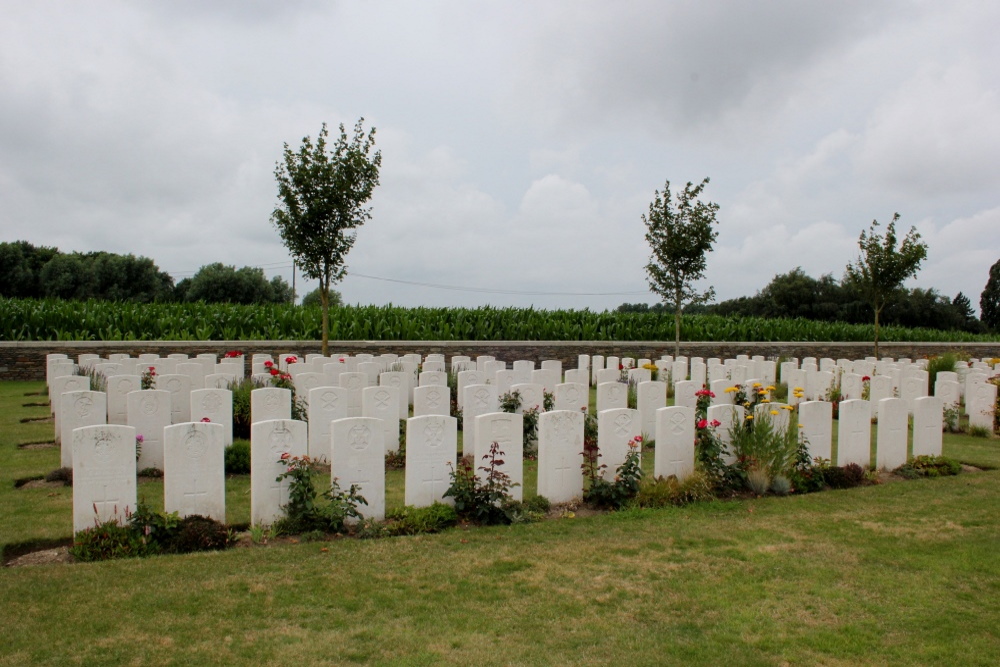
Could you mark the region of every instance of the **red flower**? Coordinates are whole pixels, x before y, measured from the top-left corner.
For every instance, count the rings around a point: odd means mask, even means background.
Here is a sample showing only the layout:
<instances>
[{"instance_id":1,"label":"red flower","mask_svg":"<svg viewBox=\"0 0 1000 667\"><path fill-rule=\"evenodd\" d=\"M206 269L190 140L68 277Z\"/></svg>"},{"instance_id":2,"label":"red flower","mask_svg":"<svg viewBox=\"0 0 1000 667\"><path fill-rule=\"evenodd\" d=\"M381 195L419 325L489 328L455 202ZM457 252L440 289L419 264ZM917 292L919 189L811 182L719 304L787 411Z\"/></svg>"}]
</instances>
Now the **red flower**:
<instances>
[{"instance_id":1,"label":"red flower","mask_svg":"<svg viewBox=\"0 0 1000 667\"><path fill-rule=\"evenodd\" d=\"M643 440L642 436L640 434L632 439L636 441L637 442L642 442Z\"/></svg>"},{"instance_id":2,"label":"red flower","mask_svg":"<svg viewBox=\"0 0 1000 667\"><path fill-rule=\"evenodd\" d=\"M293 356L289 356L285 358L285 362L289 364L292 363L296 363L297 361L297 357Z\"/></svg>"},{"instance_id":3,"label":"red flower","mask_svg":"<svg viewBox=\"0 0 1000 667\"><path fill-rule=\"evenodd\" d=\"M269 372L272 376L276 376L280 374L280 371L277 369L272 367Z\"/></svg>"},{"instance_id":4,"label":"red flower","mask_svg":"<svg viewBox=\"0 0 1000 667\"><path fill-rule=\"evenodd\" d=\"M697 391L694 395L701 397L707 396L708 397L715 398L716 395L712 392L708 390L704 390Z\"/></svg>"},{"instance_id":5,"label":"red flower","mask_svg":"<svg viewBox=\"0 0 1000 667\"><path fill-rule=\"evenodd\" d=\"M290 458L290 454L287 452L281 453L280 460L286 460Z\"/></svg>"},{"instance_id":6,"label":"red flower","mask_svg":"<svg viewBox=\"0 0 1000 667\"><path fill-rule=\"evenodd\" d=\"M862 381L864 382L866 381L870 381L871 379L868 375L862 377Z\"/></svg>"},{"instance_id":7,"label":"red flower","mask_svg":"<svg viewBox=\"0 0 1000 667\"><path fill-rule=\"evenodd\" d=\"M712 420L709 425L713 428L715 428L721 425L721 422L718 420Z\"/></svg>"},{"instance_id":8,"label":"red flower","mask_svg":"<svg viewBox=\"0 0 1000 667\"><path fill-rule=\"evenodd\" d=\"M697 422L696 427L699 429L703 429L707 428L708 424L707 420L706 419L702 419Z\"/></svg>"},{"instance_id":9,"label":"red flower","mask_svg":"<svg viewBox=\"0 0 1000 667\"><path fill-rule=\"evenodd\" d=\"M620 370L624 370L624 365L621 363L619 363L618 368Z\"/></svg>"},{"instance_id":10,"label":"red flower","mask_svg":"<svg viewBox=\"0 0 1000 667\"><path fill-rule=\"evenodd\" d=\"M207 417L205 417L201 419L201 422L206 423L210 423L211 421L211 419Z\"/></svg>"},{"instance_id":11,"label":"red flower","mask_svg":"<svg viewBox=\"0 0 1000 667\"><path fill-rule=\"evenodd\" d=\"M268 360L263 363L264 367L269 368L273 367L273 361Z\"/></svg>"}]
</instances>

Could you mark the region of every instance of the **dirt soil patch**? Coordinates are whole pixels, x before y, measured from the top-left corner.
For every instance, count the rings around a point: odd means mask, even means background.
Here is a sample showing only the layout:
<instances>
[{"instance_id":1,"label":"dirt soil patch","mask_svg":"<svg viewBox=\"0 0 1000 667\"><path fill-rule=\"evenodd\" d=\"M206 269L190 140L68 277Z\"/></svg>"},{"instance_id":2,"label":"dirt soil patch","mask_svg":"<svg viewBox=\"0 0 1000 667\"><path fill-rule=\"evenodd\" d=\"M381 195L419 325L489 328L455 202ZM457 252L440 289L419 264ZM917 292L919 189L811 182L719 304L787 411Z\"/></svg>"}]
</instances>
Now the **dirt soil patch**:
<instances>
[{"instance_id":1,"label":"dirt soil patch","mask_svg":"<svg viewBox=\"0 0 1000 667\"><path fill-rule=\"evenodd\" d=\"M33 565L62 564L72 563L74 559L69 553L69 547L65 546L38 551L25 554L12 560L5 565L8 567L15 567Z\"/></svg>"},{"instance_id":2,"label":"dirt soil patch","mask_svg":"<svg viewBox=\"0 0 1000 667\"><path fill-rule=\"evenodd\" d=\"M52 449L57 447L55 442L48 441L46 442L32 442L22 443L17 445L18 449L27 450L33 450Z\"/></svg>"}]
</instances>

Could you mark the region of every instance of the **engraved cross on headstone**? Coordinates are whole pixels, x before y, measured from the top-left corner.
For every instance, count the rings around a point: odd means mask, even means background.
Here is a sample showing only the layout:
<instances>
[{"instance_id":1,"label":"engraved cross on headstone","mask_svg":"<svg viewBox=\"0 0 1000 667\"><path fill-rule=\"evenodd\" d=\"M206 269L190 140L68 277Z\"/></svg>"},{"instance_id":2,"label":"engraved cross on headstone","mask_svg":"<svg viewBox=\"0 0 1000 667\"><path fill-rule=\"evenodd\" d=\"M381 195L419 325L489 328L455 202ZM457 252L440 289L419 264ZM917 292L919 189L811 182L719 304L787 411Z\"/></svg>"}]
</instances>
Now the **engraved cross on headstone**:
<instances>
[{"instance_id":1,"label":"engraved cross on headstone","mask_svg":"<svg viewBox=\"0 0 1000 667\"><path fill-rule=\"evenodd\" d=\"M117 497L111 498L108 497L108 484L100 484L101 493L99 498L95 498L93 502L95 513L101 516L110 516L114 514L119 500ZM109 511L109 505L112 510Z\"/></svg>"},{"instance_id":2,"label":"engraved cross on headstone","mask_svg":"<svg viewBox=\"0 0 1000 667\"><path fill-rule=\"evenodd\" d=\"M196 476L191 478L191 490L183 494L184 498L184 508L199 509L199 499L207 495L207 491L198 491L198 478Z\"/></svg>"}]
</instances>

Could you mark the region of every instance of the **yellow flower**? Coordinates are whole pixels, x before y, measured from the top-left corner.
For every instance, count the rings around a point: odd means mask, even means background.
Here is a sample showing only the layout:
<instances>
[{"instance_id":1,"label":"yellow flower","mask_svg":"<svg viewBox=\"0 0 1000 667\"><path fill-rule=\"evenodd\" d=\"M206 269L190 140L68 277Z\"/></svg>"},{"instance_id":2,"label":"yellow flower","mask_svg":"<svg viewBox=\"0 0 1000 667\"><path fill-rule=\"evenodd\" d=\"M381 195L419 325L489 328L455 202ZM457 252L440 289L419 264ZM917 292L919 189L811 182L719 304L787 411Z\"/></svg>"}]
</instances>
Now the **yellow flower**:
<instances>
[{"instance_id":1,"label":"yellow flower","mask_svg":"<svg viewBox=\"0 0 1000 667\"><path fill-rule=\"evenodd\" d=\"M772 402L769 400L771 399L765 398L763 399L762 399L761 403L768 403Z\"/></svg>"},{"instance_id":2,"label":"yellow flower","mask_svg":"<svg viewBox=\"0 0 1000 667\"><path fill-rule=\"evenodd\" d=\"M755 417L752 415L746 415L745 419L747 420L751 420Z\"/></svg>"},{"instance_id":3,"label":"yellow flower","mask_svg":"<svg viewBox=\"0 0 1000 667\"><path fill-rule=\"evenodd\" d=\"M768 391L774 391L776 387L772 386L768 386L764 388Z\"/></svg>"},{"instance_id":4,"label":"yellow flower","mask_svg":"<svg viewBox=\"0 0 1000 667\"><path fill-rule=\"evenodd\" d=\"M770 411L770 414L774 415L778 415L779 413L779 411L775 409Z\"/></svg>"},{"instance_id":5,"label":"yellow flower","mask_svg":"<svg viewBox=\"0 0 1000 667\"><path fill-rule=\"evenodd\" d=\"M783 405L782 408L788 411L790 411L794 410L794 407L789 405Z\"/></svg>"},{"instance_id":6,"label":"yellow flower","mask_svg":"<svg viewBox=\"0 0 1000 667\"><path fill-rule=\"evenodd\" d=\"M805 390L801 387L795 387L793 391L798 392L802 392Z\"/></svg>"},{"instance_id":7,"label":"yellow flower","mask_svg":"<svg viewBox=\"0 0 1000 667\"><path fill-rule=\"evenodd\" d=\"M730 387L724 390L725 393L731 393L736 392L740 389L739 388L734 386L735 387Z\"/></svg>"},{"instance_id":8,"label":"yellow flower","mask_svg":"<svg viewBox=\"0 0 1000 667\"><path fill-rule=\"evenodd\" d=\"M805 428L804 427L804 425L802 424L798 424L798 428L801 429Z\"/></svg>"}]
</instances>

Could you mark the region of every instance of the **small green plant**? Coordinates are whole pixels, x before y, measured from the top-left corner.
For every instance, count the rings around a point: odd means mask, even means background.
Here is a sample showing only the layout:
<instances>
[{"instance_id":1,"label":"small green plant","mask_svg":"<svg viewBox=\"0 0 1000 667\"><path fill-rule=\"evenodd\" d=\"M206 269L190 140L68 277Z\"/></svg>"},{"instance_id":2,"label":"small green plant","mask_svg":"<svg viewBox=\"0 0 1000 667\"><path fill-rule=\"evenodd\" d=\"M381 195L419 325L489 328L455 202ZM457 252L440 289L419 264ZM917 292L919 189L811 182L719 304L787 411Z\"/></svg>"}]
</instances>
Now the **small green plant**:
<instances>
[{"instance_id":1,"label":"small green plant","mask_svg":"<svg viewBox=\"0 0 1000 667\"><path fill-rule=\"evenodd\" d=\"M747 485L752 492L759 496L764 495L771 484L772 479L768 470L753 463L748 470L746 475Z\"/></svg>"},{"instance_id":2,"label":"small green plant","mask_svg":"<svg viewBox=\"0 0 1000 667\"><path fill-rule=\"evenodd\" d=\"M389 512L386 517L385 525L386 535L413 535L429 533L437 533L455 525L458 520L458 514L454 507L440 502L436 502L429 506L417 508L410 506L405 506Z\"/></svg>"},{"instance_id":3,"label":"small green plant","mask_svg":"<svg viewBox=\"0 0 1000 667\"><path fill-rule=\"evenodd\" d=\"M929 386L933 388L939 372L953 372L959 357L953 352L948 352L938 356L934 356L929 358L925 369L928 374Z\"/></svg>"},{"instance_id":4,"label":"small green plant","mask_svg":"<svg viewBox=\"0 0 1000 667\"><path fill-rule=\"evenodd\" d=\"M266 544L269 539L275 536L275 534L271 528L258 523L250 526L249 529L249 533L251 540L254 544Z\"/></svg>"},{"instance_id":5,"label":"small green plant","mask_svg":"<svg viewBox=\"0 0 1000 667\"><path fill-rule=\"evenodd\" d=\"M128 525L121 525L113 519L102 523L95 523L94 527L78 531L74 536L74 541L68 552L77 560L87 562L123 558L148 556L155 552L141 534Z\"/></svg>"},{"instance_id":6,"label":"small green plant","mask_svg":"<svg viewBox=\"0 0 1000 667\"><path fill-rule=\"evenodd\" d=\"M224 465L226 474L235 475L245 475L251 473L251 450L249 441L245 440L235 440L230 446L225 448L224 455Z\"/></svg>"},{"instance_id":7,"label":"small green plant","mask_svg":"<svg viewBox=\"0 0 1000 667\"><path fill-rule=\"evenodd\" d=\"M154 389L155 387L156 370L154 366L149 366L140 373L140 383L141 389L145 390Z\"/></svg>"},{"instance_id":8,"label":"small green plant","mask_svg":"<svg viewBox=\"0 0 1000 667\"><path fill-rule=\"evenodd\" d=\"M466 455L450 473L452 483L443 495L454 499L456 512L462 517L474 522L486 525L507 524L511 523L511 518L508 512L514 502L509 490L515 485L508 474L502 470L504 453L497 442L493 442L488 453L482 457L487 464L478 468L485 473L482 478L477 477L472 457Z\"/></svg>"},{"instance_id":9,"label":"small green plant","mask_svg":"<svg viewBox=\"0 0 1000 667\"><path fill-rule=\"evenodd\" d=\"M942 415L943 431L950 433L961 433L963 430L960 417L960 410L957 404L952 403L944 406Z\"/></svg>"},{"instance_id":10,"label":"small green plant","mask_svg":"<svg viewBox=\"0 0 1000 667\"><path fill-rule=\"evenodd\" d=\"M600 453L596 446L590 453L585 449L582 467L587 484L583 496L584 501L599 508L612 509L619 509L638 494L642 475L640 462L641 436L636 436L628 444L629 450L624 462L616 470L614 481L609 481L603 477L603 473L607 466L599 463Z\"/></svg>"},{"instance_id":11,"label":"small green plant","mask_svg":"<svg viewBox=\"0 0 1000 667\"><path fill-rule=\"evenodd\" d=\"M769 414L756 421L752 413L747 415L743 422L735 424L730 428L730 447L737 460L733 467L733 476L742 478L752 491L760 495L770 487L771 480L777 475L790 476L796 463L800 444L798 434L795 430L785 427L777 427ZM753 480L749 479L751 471L755 471Z\"/></svg>"},{"instance_id":12,"label":"small green plant","mask_svg":"<svg viewBox=\"0 0 1000 667\"><path fill-rule=\"evenodd\" d=\"M783 475L776 475L771 481L771 485L770 487L771 491L778 495L788 495L791 491L792 487L791 482L788 478Z\"/></svg>"},{"instance_id":13,"label":"small green plant","mask_svg":"<svg viewBox=\"0 0 1000 667\"><path fill-rule=\"evenodd\" d=\"M933 477L957 475L961 472L961 464L953 459L942 456L921 455L913 458L912 460L893 471L896 474L908 479L913 479L921 477Z\"/></svg>"},{"instance_id":14,"label":"small green plant","mask_svg":"<svg viewBox=\"0 0 1000 667\"><path fill-rule=\"evenodd\" d=\"M250 378L244 378L228 383L228 389L232 392L233 410L232 419L234 440L249 440L252 419L251 414L251 391L265 387L266 383Z\"/></svg>"},{"instance_id":15,"label":"small green plant","mask_svg":"<svg viewBox=\"0 0 1000 667\"><path fill-rule=\"evenodd\" d=\"M981 438L988 438L991 436L992 432L989 427L981 425L974 425L970 424L968 427L968 435L972 437Z\"/></svg>"},{"instance_id":16,"label":"small green plant","mask_svg":"<svg viewBox=\"0 0 1000 667\"><path fill-rule=\"evenodd\" d=\"M697 470L679 482L675 476L646 478L642 481L634 502L638 507L657 508L672 506L680 506L713 498L712 483L703 471Z\"/></svg>"},{"instance_id":17,"label":"small green plant","mask_svg":"<svg viewBox=\"0 0 1000 667\"><path fill-rule=\"evenodd\" d=\"M277 483L289 479L289 501L283 508L286 515L275 523L276 528L285 534L299 534L310 531L339 532L343 530L345 522L348 518L363 519L357 507L368 503L358 492L358 487L354 484L346 491L341 490L336 479L322 494L317 491L315 481L321 473L318 464L307 456L293 456L284 452L278 462L287 466L287 470L276 477Z\"/></svg>"}]
</instances>

